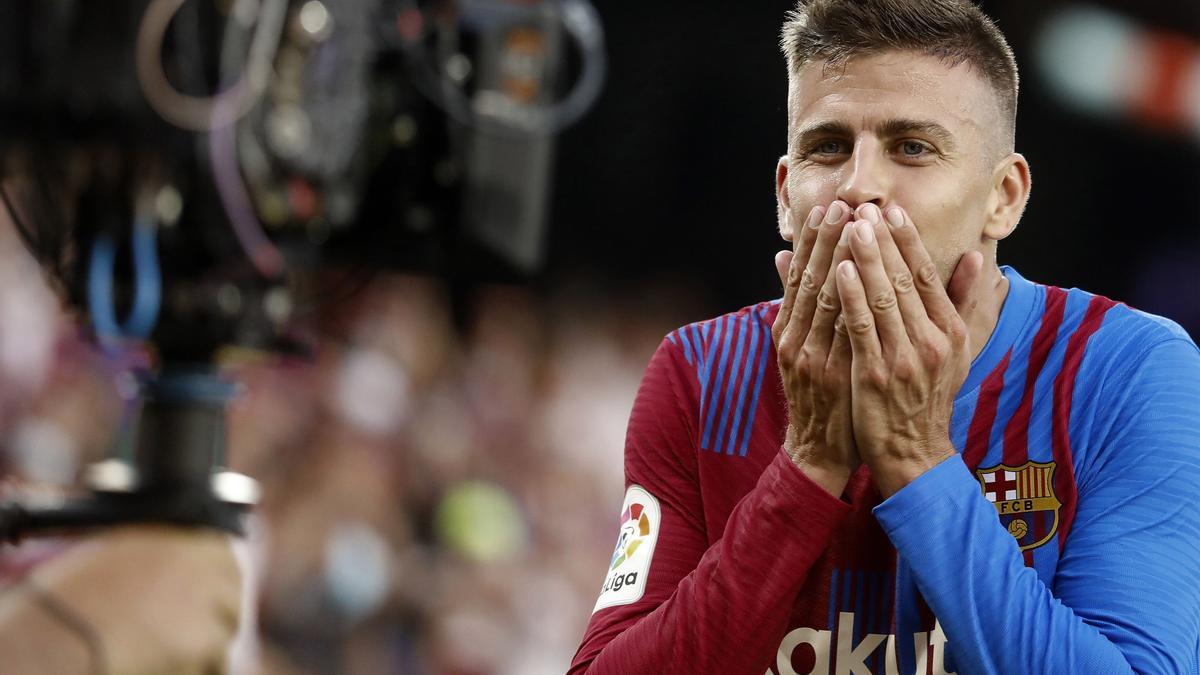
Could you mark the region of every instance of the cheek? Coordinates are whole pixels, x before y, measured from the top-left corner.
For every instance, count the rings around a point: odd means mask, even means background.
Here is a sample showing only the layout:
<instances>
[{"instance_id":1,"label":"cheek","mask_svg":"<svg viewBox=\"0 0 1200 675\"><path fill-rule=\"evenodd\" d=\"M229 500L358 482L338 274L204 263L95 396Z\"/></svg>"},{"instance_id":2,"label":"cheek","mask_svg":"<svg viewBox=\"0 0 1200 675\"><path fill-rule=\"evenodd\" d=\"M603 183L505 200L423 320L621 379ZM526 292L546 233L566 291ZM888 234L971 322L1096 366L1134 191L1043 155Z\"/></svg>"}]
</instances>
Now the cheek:
<instances>
[{"instance_id":1,"label":"cheek","mask_svg":"<svg viewBox=\"0 0 1200 675\"><path fill-rule=\"evenodd\" d=\"M960 258L968 249L976 247L970 234L971 226L962 216L968 215L963 204L952 203L919 203L896 201L897 204L905 208L921 236L923 242L943 281L947 282L952 274Z\"/></svg>"},{"instance_id":2,"label":"cheek","mask_svg":"<svg viewBox=\"0 0 1200 675\"><path fill-rule=\"evenodd\" d=\"M788 175L788 187L790 203L793 216L798 226L802 225L814 206L827 206L835 200L838 188L838 180L829 172L817 172L809 170L798 170Z\"/></svg>"}]
</instances>

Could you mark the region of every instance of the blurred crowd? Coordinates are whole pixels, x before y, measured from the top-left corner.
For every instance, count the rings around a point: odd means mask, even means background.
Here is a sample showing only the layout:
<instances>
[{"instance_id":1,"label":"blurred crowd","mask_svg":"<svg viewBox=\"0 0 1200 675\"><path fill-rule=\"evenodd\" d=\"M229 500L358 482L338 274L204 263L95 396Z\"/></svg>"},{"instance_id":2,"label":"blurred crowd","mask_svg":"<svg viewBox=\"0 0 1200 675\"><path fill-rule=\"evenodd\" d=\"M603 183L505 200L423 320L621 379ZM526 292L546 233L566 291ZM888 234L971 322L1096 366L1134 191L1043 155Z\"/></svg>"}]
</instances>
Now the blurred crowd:
<instances>
[{"instance_id":1,"label":"blurred crowd","mask_svg":"<svg viewBox=\"0 0 1200 675\"><path fill-rule=\"evenodd\" d=\"M596 597L611 550L623 488L622 455L624 427L642 369L666 329L663 316L634 315L583 297L549 308L518 289L481 290L466 332L454 329L443 290L428 280L395 277L377 281L346 310L348 330L326 340L315 363L252 368L246 375L248 394L235 410L232 452L237 466L264 480L266 496L261 513L265 539L260 622L265 659L278 672L563 673Z\"/></svg>"}]
</instances>

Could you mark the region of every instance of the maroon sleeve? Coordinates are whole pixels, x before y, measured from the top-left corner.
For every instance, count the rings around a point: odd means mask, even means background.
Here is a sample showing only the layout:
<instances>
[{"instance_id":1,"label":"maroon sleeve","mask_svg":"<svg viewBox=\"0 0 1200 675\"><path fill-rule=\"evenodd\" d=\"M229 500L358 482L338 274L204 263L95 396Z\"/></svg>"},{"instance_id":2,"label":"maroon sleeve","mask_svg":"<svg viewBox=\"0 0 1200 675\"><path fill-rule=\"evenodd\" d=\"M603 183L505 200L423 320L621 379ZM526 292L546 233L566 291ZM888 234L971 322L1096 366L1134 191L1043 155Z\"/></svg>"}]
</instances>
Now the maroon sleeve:
<instances>
[{"instance_id":1,"label":"maroon sleeve","mask_svg":"<svg viewBox=\"0 0 1200 675\"><path fill-rule=\"evenodd\" d=\"M570 670L570 675L696 672L763 673L768 667L786 630L793 603L811 566L827 546L832 532L851 507L807 478L781 450L730 515L721 538L709 546L704 525L696 446L698 384L677 347L668 339L656 351L643 378L630 418L625 449L626 486L639 486L654 497L661 509L661 521L640 600L594 611Z\"/></svg>"}]
</instances>

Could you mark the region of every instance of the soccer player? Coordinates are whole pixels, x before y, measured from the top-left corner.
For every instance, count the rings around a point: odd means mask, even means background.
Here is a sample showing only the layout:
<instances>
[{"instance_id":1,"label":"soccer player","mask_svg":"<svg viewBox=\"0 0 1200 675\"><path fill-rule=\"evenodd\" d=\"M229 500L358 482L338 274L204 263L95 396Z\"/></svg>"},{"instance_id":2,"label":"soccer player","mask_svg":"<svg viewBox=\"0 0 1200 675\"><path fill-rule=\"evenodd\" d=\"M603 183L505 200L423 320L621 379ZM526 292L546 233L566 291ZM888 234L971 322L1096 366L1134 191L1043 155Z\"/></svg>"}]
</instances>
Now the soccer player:
<instances>
[{"instance_id":1,"label":"soccer player","mask_svg":"<svg viewBox=\"0 0 1200 675\"><path fill-rule=\"evenodd\" d=\"M1200 352L1178 325L1089 293L1036 284L996 262L997 243L1016 228L1031 188L1029 166L1013 149L1018 68L999 29L968 0L803 0L782 29L789 76L787 153L776 169L781 229L794 248L777 256L784 298L678 329L664 340L647 369L629 423L625 460L627 487L619 539L571 673L1069 673L1192 673L1200 664ZM1121 204L1133 232L1161 210Z\"/></svg>"}]
</instances>

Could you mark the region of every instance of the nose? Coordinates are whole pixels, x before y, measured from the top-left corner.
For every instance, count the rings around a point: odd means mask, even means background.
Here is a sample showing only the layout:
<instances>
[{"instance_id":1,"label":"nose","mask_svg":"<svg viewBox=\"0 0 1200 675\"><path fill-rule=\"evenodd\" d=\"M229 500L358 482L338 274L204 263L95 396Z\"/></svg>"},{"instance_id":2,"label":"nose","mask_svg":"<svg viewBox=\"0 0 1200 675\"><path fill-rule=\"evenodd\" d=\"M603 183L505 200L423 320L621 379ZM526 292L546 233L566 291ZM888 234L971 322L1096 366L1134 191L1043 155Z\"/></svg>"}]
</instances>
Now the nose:
<instances>
[{"instance_id":1,"label":"nose","mask_svg":"<svg viewBox=\"0 0 1200 675\"><path fill-rule=\"evenodd\" d=\"M884 159L878 151L877 142L872 139L861 139L855 145L852 155L843 167L844 172L837 191L837 198L845 202L852 210L868 203L873 203L882 209L888 192L888 181Z\"/></svg>"}]
</instances>

